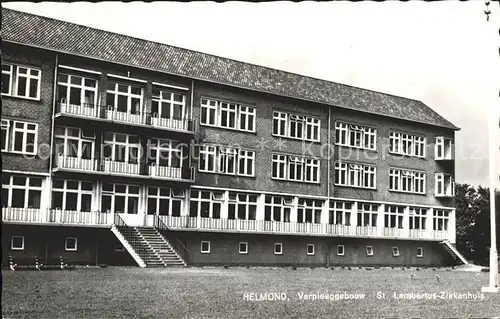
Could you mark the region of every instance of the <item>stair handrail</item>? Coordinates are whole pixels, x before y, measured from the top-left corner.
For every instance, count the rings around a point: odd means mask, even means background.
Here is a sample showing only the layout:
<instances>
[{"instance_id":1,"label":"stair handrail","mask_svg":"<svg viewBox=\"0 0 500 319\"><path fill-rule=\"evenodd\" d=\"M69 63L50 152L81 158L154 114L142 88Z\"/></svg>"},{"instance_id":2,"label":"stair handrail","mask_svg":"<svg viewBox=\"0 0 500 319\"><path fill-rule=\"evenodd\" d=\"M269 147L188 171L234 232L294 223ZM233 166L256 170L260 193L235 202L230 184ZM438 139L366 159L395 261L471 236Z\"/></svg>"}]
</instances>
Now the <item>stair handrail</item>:
<instances>
[{"instance_id":1,"label":"stair handrail","mask_svg":"<svg viewBox=\"0 0 500 319\"><path fill-rule=\"evenodd\" d=\"M147 250L146 252L146 247L140 243L137 237L138 236L126 236L126 235L122 233L122 235L125 239L141 258L142 258L146 256ZM118 228L135 229L135 227L130 226L126 224L126 223L122 218L116 211L114 214L114 225Z\"/></svg>"},{"instance_id":2,"label":"stair handrail","mask_svg":"<svg viewBox=\"0 0 500 319\"><path fill-rule=\"evenodd\" d=\"M155 215L154 218L154 222L153 224L154 228L158 230L168 237L170 237L174 239L180 247L180 251L179 253L181 258L186 262L189 254L189 251L182 242L170 229L161 219L159 215Z\"/></svg>"}]
</instances>

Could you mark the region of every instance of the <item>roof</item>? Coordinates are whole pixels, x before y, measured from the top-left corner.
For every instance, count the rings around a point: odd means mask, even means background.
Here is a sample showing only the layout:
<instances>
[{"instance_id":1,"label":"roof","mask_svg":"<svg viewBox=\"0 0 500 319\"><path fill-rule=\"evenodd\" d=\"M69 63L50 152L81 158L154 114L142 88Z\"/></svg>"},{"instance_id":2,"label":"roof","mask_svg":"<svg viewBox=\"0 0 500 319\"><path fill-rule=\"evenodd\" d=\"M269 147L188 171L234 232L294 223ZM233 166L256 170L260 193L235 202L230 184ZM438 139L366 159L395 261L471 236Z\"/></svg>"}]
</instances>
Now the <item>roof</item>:
<instances>
[{"instance_id":1,"label":"roof","mask_svg":"<svg viewBox=\"0 0 500 319\"><path fill-rule=\"evenodd\" d=\"M2 40L40 48L128 65L210 82L315 102L338 107L385 116L457 130L459 129L422 102L415 100L310 77L243 62L164 44L145 40L76 24L9 9L2 8Z\"/></svg>"}]
</instances>

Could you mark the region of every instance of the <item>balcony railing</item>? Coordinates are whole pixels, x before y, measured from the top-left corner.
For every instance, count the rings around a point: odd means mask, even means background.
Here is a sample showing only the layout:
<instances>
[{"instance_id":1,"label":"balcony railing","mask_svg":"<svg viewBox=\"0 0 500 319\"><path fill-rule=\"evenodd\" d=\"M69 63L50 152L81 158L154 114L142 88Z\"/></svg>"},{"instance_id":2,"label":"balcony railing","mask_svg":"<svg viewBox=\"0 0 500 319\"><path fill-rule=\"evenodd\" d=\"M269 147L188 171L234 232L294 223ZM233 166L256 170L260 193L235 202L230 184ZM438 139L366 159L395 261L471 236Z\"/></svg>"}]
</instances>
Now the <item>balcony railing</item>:
<instances>
[{"instance_id":1,"label":"balcony railing","mask_svg":"<svg viewBox=\"0 0 500 319\"><path fill-rule=\"evenodd\" d=\"M112 106L101 106L87 103L77 104L64 103L62 102L57 104L56 109L56 114L61 115L81 117L92 119L99 119L103 120L137 125L150 126L157 128L180 131L194 132L194 120L190 118L172 117L163 117L157 113L145 112L140 112L122 111Z\"/></svg>"},{"instance_id":2,"label":"balcony railing","mask_svg":"<svg viewBox=\"0 0 500 319\"><path fill-rule=\"evenodd\" d=\"M112 214L95 211L90 212L54 209L49 209L43 210L36 208L26 208L4 207L2 209L2 220L5 222L12 222L57 224L80 225L111 225L113 215Z\"/></svg>"},{"instance_id":3,"label":"balcony railing","mask_svg":"<svg viewBox=\"0 0 500 319\"><path fill-rule=\"evenodd\" d=\"M377 227L367 226L356 226L356 235L369 236L376 236L377 234Z\"/></svg>"},{"instance_id":4,"label":"balcony railing","mask_svg":"<svg viewBox=\"0 0 500 319\"><path fill-rule=\"evenodd\" d=\"M148 165L145 163L136 163L117 161L105 158L98 161L97 159L85 159L62 155L56 155L54 162L54 167L58 170L64 170L88 172L113 174L114 175L129 175L141 177L154 177L160 179L164 179L184 181L194 181L195 173L195 167L169 167L152 165Z\"/></svg>"}]
</instances>

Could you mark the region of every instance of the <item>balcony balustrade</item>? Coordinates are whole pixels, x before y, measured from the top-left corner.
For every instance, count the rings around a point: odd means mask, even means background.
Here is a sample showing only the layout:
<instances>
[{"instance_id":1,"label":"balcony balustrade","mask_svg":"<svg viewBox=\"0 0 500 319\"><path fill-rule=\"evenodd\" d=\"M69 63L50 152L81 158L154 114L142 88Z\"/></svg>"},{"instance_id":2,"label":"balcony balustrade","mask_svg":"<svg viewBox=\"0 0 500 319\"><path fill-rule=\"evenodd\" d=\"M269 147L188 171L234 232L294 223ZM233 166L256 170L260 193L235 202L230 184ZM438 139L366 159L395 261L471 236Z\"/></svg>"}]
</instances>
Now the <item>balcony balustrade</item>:
<instances>
[{"instance_id":1,"label":"balcony balustrade","mask_svg":"<svg viewBox=\"0 0 500 319\"><path fill-rule=\"evenodd\" d=\"M111 225L113 218L112 214L95 211L90 212L66 210L54 209L49 209L43 210L36 208L26 208L4 207L2 209L2 221L5 222L23 223L44 224L56 224L79 225Z\"/></svg>"}]
</instances>

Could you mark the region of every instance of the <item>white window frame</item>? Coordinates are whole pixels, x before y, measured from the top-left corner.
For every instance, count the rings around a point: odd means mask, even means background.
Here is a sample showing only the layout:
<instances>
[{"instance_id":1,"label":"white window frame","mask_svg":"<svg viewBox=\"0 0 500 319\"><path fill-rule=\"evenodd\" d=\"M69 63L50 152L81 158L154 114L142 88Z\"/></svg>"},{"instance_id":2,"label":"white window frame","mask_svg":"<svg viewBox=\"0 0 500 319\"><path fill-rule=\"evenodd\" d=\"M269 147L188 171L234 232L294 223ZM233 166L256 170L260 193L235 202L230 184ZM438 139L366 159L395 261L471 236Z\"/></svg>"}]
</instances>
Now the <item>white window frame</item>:
<instances>
[{"instance_id":1,"label":"white window frame","mask_svg":"<svg viewBox=\"0 0 500 319\"><path fill-rule=\"evenodd\" d=\"M368 246L366 246L366 256L372 256L374 255L374 251L372 246L370 245Z\"/></svg>"},{"instance_id":2,"label":"white window frame","mask_svg":"<svg viewBox=\"0 0 500 319\"><path fill-rule=\"evenodd\" d=\"M337 255L340 256L344 256L345 254L345 246L343 245L337 245ZM342 252L339 251L339 248L341 248Z\"/></svg>"},{"instance_id":3,"label":"white window frame","mask_svg":"<svg viewBox=\"0 0 500 319\"><path fill-rule=\"evenodd\" d=\"M200 125L217 127L225 129L254 133L256 132L255 121L256 123L256 107L249 105L245 105L238 103L209 98L202 97L200 103ZM226 125L222 126L222 117L223 111L226 112ZM234 126L229 125L230 121L229 120L232 113L234 116ZM210 121L210 117L211 113L214 117L214 121ZM242 115L244 115L244 120L242 123ZM203 114L204 110L206 114L204 118Z\"/></svg>"},{"instance_id":4,"label":"white window frame","mask_svg":"<svg viewBox=\"0 0 500 319\"><path fill-rule=\"evenodd\" d=\"M455 185L452 174L439 173L435 173L435 196L438 197L451 197L455 195Z\"/></svg>"},{"instance_id":5,"label":"white window frame","mask_svg":"<svg viewBox=\"0 0 500 319\"><path fill-rule=\"evenodd\" d=\"M233 192L229 192L228 205L228 219L233 219L229 214L232 206L234 210L234 219L252 220L256 220L257 210L257 206L258 200L257 195L253 194L239 193ZM256 200L251 200L254 196ZM240 218L241 215L244 215L244 217ZM239 210L243 207L243 211Z\"/></svg>"},{"instance_id":6,"label":"white window frame","mask_svg":"<svg viewBox=\"0 0 500 319\"><path fill-rule=\"evenodd\" d=\"M389 190L396 192L409 193L425 195L426 193L426 173L421 171L416 171L404 169L393 168L389 168Z\"/></svg>"},{"instance_id":7,"label":"white window frame","mask_svg":"<svg viewBox=\"0 0 500 319\"><path fill-rule=\"evenodd\" d=\"M280 111L273 111L273 128L272 135L287 138L315 142L320 142L320 135L321 121L319 118ZM292 134L292 127L294 127L294 134Z\"/></svg>"},{"instance_id":8,"label":"white window frame","mask_svg":"<svg viewBox=\"0 0 500 319\"><path fill-rule=\"evenodd\" d=\"M412 134L399 132L391 131L389 137L390 135L390 144L389 153L407 156L417 157L422 158L426 158L426 145L427 141L426 137Z\"/></svg>"},{"instance_id":9,"label":"white window frame","mask_svg":"<svg viewBox=\"0 0 500 319\"><path fill-rule=\"evenodd\" d=\"M283 253L283 244L281 243L274 243L274 255L282 255ZM276 248L279 247L280 247L279 253Z\"/></svg>"},{"instance_id":10,"label":"white window frame","mask_svg":"<svg viewBox=\"0 0 500 319\"><path fill-rule=\"evenodd\" d=\"M424 254L424 249L421 247L417 247L417 258L423 258Z\"/></svg>"},{"instance_id":11,"label":"white window frame","mask_svg":"<svg viewBox=\"0 0 500 319\"><path fill-rule=\"evenodd\" d=\"M9 120L12 125L10 127L10 135L6 139L12 144L8 145L9 150L7 151L16 154L36 155L38 148L38 124L36 123L20 121L13 120ZM16 133L20 133L18 132L22 133L22 151L15 150L16 138ZM28 134L34 134L33 151L31 152L27 152L28 140ZM21 128L15 127L20 123L23 127ZM35 128L27 128L30 126Z\"/></svg>"},{"instance_id":12,"label":"white window frame","mask_svg":"<svg viewBox=\"0 0 500 319\"><path fill-rule=\"evenodd\" d=\"M111 212L116 213L116 197L124 197L124 211L120 214L125 214L130 215L137 216L139 213L141 194L140 187L134 184L112 183L103 183L101 187L101 206L102 204L104 196L109 196L111 199L111 209L110 207ZM137 213L132 213L128 212L129 202L130 198L137 198ZM125 186L125 192L118 192L116 189L116 185ZM130 190L131 187L138 187L138 193L132 192ZM112 190L104 190L104 186L106 185L112 185Z\"/></svg>"},{"instance_id":13,"label":"white window frame","mask_svg":"<svg viewBox=\"0 0 500 319\"><path fill-rule=\"evenodd\" d=\"M426 230L427 227L426 224L428 216L428 210L424 208L410 207L409 220L409 229L411 230L415 229L416 230Z\"/></svg>"},{"instance_id":14,"label":"white window frame","mask_svg":"<svg viewBox=\"0 0 500 319\"><path fill-rule=\"evenodd\" d=\"M222 146L204 144L199 146L200 157L198 163L198 171L205 173L211 173L242 176L253 177L255 176L255 151L246 149L239 149ZM233 158L232 165L231 164L232 170L227 170L228 166L227 165L229 158ZM212 156L213 161L211 166L208 160ZM240 169L242 160L244 163L243 170ZM248 163L251 163L251 173L248 168Z\"/></svg>"},{"instance_id":15,"label":"white window frame","mask_svg":"<svg viewBox=\"0 0 500 319\"><path fill-rule=\"evenodd\" d=\"M201 241L200 248L200 252L203 254L210 254L211 249L211 245L210 241ZM204 250L203 247L204 244L206 244L208 248Z\"/></svg>"},{"instance_id":16,"label":"white window frame","mask_svg":"<svg viewBox=\"0 0 500 319\"><path fill-rule=\"evenodd\" d=\"M304 181L314 183L319 183L320 177L320 160L318 159L307 158L306 157L305 162L304 171L305 169Z\"/></svg>"},{"instance_id":17,"label":"white window frame","mask_svg":"<svg viewBox=\"0 0 500 319\"><path fill-rule=\"evenodd\" d=\"M24 250L25 242L25 237L23 236L12 236L11 239L11 245L10 249L13 250L17 250L21 251ZM22 243L21 247L15 247L14 245L14 241L15 237L17 239L21 238L22 239Z\"/></svg>"},{"instance_id":18,"label":"white window frame","mask_svg":"<svg viewBox=\"0 0 500 319\"><path fill-rule=\"evenodd\" d=\"M297 223L303 223L320 224L322 219L321 217L324 203L322 200L310 199L299 198L298 202L297 213ZM308 221L307 215L308 211L311 215L311 219ZM299 218L299 212L301 212L302 218ZM319 217L317 214L319 211Z\"/></svg>"},{"instance_id":19,"label":"white window frame","mask_svg":"<svg viewBox=\"0 0 500 319\"><path fill-rule=\"evenodd\" d=\"M159 118L169 119L182 120L186 118L186 95L184 94L171 91L154 86L152 94L152 103L151 108L153 111L153 104L157 103L158 112L151 111L153 117L157 116ZM163 110L162 103L166 103L170 104L169 111L170 117L163 116ZM181 116L182 117L178 118L173 115L175 106L181 107ZM176 96L177 97L181 96L181 101L176 100ZM155 91L158 91L159 95L154 95L158 92Z\"/></svg>"},{"instance_id":20,"label":"white window frame","mask_svg":"<svg viewBox=\"0 0 500 319\"><path fill-rule=\"evenodd\" d=\"M376 166L372 165L360 164L341 162L336 161L335 164L335 185L340 186L350 187L357 188L376 189L377 173Z\"/></svg>"},{"instance_id":21,"label":"white window frame","mask_svg":"<svg viewBox=\"0 0 500 319\"><path fill-rule=\"evenodd\" d=\"M143 114L144 88L142 86L138 85L131 84L113 81L108 81L108 87L106 91L106 101L110 93L114 95L113 101L113 105L107 105L114 111L128 114L141 115ZM127 102L126 111L118 110L118 96L124 96L127 98ZM133 98L139 99L139 103L138 110L134 113L132 113L133 108L132 101ZM132 87L141 89L141 94L136 94L132 93ZM127 92L122 92L117 88L121 85L126 86L127 88ZM109 89L109 85L114 85L113 89Z\"/></svg>"},{"instance_id":22,"label":"white window frame","mask_svg":"<svg viewBox=\"0 0 500 319\"><path fill-rule=\"evenodd\" d=\"M78 238L76 237L66 237L65 240L65 251L77 251L78 245ZM68 247L68 239L73 239L75 243L74 248Z\"/></svg>"},{"instance_id":23,"label":"white window frame","mask_svg":"<svg viewBox=\"0 0 500 319\"><path fill-rule=\"evenodd\" d=\"M30 196L31 191L35 192L39 192L40 196L40 206L41 206L42 197L43 193L43 184L44 182L42 177L29 176L19 175L11 175L2 178L8 178L9 184L2 184L2 189L5 189L5 191L8 191L7 202L7 207L13 207L12 202L13 190L24 190L24 200L23 207L19 208L31 208L40 209L40 207L34 207L29 207L29 200L34 196ZM14 178L24 178L25 180L24 185L13 185ZM30 186L32 180L38 180L41 182L40 186Z\"/></svg>"},{"instance_id":24,"label":"white window frame","mask_svg":"<svg viewBox=\"0 0 500 319\"><path fill-rule=\"evenodd\" d=\"M67 201L67 197L69 193L77 194L77 200L76 207L77 207L76 211L82 211L82 199L83 195L91 195L91 206L94 199L93 196L93 191L94 187L92 184L92 189L87 190L82 187L83 183L87 183L94 184L91 182L75 180L59 179L55 179L52 186L51 195L53 196L55 192L62 193L62 207L52 207L53 209L57 209L66 210L68 199ZM77 189L68 188L68 182L75 182L78 184ZM56 180L63 181L63 188L58 188L54 185ZM53 206L55 204L51 201Z\"/></svg>"},{"instance_id":25,"label":"white window frame","mask_svg":"<svg viewBox=\"0 0 500 319\"><path fill-rule=\"evenodd\" d=\"M291 219L292 210L294 207L293 198L289 197L276 196L270 195L265 195L264 202L264 214L266 213L266 209L269 209L270 211L269 221L273 221L290 223ZM279 218L275 219L275 210L279 211ZM293 201L287 203L287 199ZM264 218L265 220L265 214Z\"/></svg>"},{"instance_id":26,"label":"white window frame","mask_svg":"<svg viewBox=\"0 0 500 319\"><path fill-rule=\"evenodd\" d=\"M221 191L211 191L207 190L193 189L191 190L190 205L190 213L191 215L191 209L194 207L193 202L197 202L197 206L196 217L206 218L221 219L222 210L224 205L224 193ZM202 208L202 203L208 203L208 216L202 216L203 213ZM218 207L218 216L214 216L215 207ZM205 198L201 195L208 193L209 198ZM197 192L197 196L193 195ZM190 215L189 216L194 217Z\"/></svg>"},{"instance_id":27,"label":"white window frame","mask_svg":"<svg viewBox=\"0 0 500 319\"><path fill-rule=\"evenodd\" d=\"M58 97L60 93L59 90L60 90L59 86L66 86L66 97L60 99L58 102L64 104L68 105L85 106L91 105L92 107L97 104L99 80L95 78L72 74L63 72L58 74L57 80L58 90ZM75 88L80 90L80 100L78 104L71 104L70 101L71 88ZM93 92L94 97L93 101L85 102L85 91ZM72 78L81 78L81 84L74 84L71 82ZM95 81L95 86L86 86L86 80ZM62 75L67 77L67 82L62 82L60 77Z\"/></svg>"},{"instance_id":28,"label":"white window frame","mask_svg":"<svg viewBox=\"0 0 500 319\"><path fill-rule=\"evenodd\" d=\"M433 221L433 230L438 231L448 231L450 227L451 211L445 210L441 210L435 209L433 212L433 217L432 215Z\"/></svg>"},{"instance_id":29,"label":"white window frame","mask_svg":"<svg viewBox=\"0 0 500 319\"><path fill-rule=\"evenodd\" d=\"M315 183L315 184L320 183L321 164L320 159L287 155L283 154L277 154L273 153L271 167L272 179L281 180L287 180L296 182ZM293 171L294 178L292 178L290 172Z\"/></svg>"},{"instance_id":30,"label":"white window frame","mask_svg":"<svg viewBox=\"0 0 500 319\"><path fill-rule=\"evenodd\" d=\"M255 151L252 151L240 149L239 151L238 158L238 175L249 176L254 176L255 174ZM243 170L242 167L242 162L243 164Z\"/></svg>"},{"instance_id":31,"label":"white window frame","mask_svg":"<svg viewBox=\"0 0 500 319\"><path fill-rule=\"evenodd\" d=\"M308 256L312 256L315 255L315 245L313 244L307 244L306 251L306 252ZM312 247L312 252L309 252L309 248Z\"/></svg>"},{"instance_id":32,"label":"white window frame","mask_svg":"<svg viewBox=\"0 0 500 319\"><path fill-rule=\"evenodd\" d=\"M142 149L139 136L121 133L113 132L103 132L102 145L103 149L108 145L112 147L111 152L111 156L108 158L112 161L134 164L139 164L142 155L141 153ZM116 154L116 147L125 148L125 158L123 159L118 158L118 154ZM132 162L131 155L131 150L136 148L137 152L137 157L134 162ZM117 136L124 136L126 142L118 141ZM137 142L130 142L131 138L137 138ZM112 139L108 139L107 134L111 135ZM101 155L104 159L104 150Z\"/></svg>"},{"instance_id":33,"label":"white window frame","mask_svg":"<svg viewBox=\"0 0 500 319\"><path fill-rule=\"evenodd\" d=\"M84 138L84 133L82 129L74 127L65 127L61 126L55 128L54 134L55 140L60 139L63 143L63 150L62 155L69 156L68 148L69 146L69 141L76 141L78 145L77 158L82 158L84 151L84 145L91 143L91 154L90 159L95 159L95 138ZM78 136L74 136L69 134L70 130L78 130ZM55 132L58 130L64 130L64 134L59 134Z\"/></svg>"},{"instance_id":34,"label":"white window frame","mask_svg":"<svg viewBox=\"0 0 500 319\"><path fill-rule=\"evenodd\" d=\"M174 191L170 188L166 187L152 186L147 186L146 205L146 215L171 216L179 217L183 210L185 194L182 194L182 196L175 196ZM167 200L169 203L169 209L166 215L160 213L160 200ZM156 209L154 213L150 215L149 206L149 201L153 199L156 203ZM174 201L180 203L180 211L174 215L173 206ZM155 190L155 194L151 194L151 190ZM168 194L162 194L162 190Z\"/></svg>"},{"instance_id":35,"label":"white window frame","mask_svg":"<svg viewBox=\"0 0 500 319\"><path fill-rule=\"evenodd\" d=\"M394 257L398 257L400 256L399 247L395 246L393 247L392 248L392 256Z\"/></svg>"},{"instance_id":36,"label":"white window frame","mask_svg":"<svg viewBox=\"0 0 500 319\"><path fill-rule=\"evenodd\" d=\"M403 223L404 221L404 214L405 216L404 208L403 206L389 205L385 205L384 220L384 227L386 228L403 229L404 227Z\"/></svg>"},{"instance_id":37,"label":"white window frame","mask_svg":"<svg viewBox=\"0 0 500 319\"><path fill-rule=\"evenodd\" d=\"M377 144L377 129L373 127L358 125L350 124L342 122L335 122L336 138L335 144L337 145L354 148L358 148L370 150L376 150Z\"/></svg>"},{"instance_id":38,"label":"white window frame","mask_svg":"<svg viewBox=\"0 0 500 319\"><path fill-rule=\"evenodd\" d=\"M152 156L148 158L149 164L154 163L155 166L160 166L160 161L162 154L168 153L168 158L166 167L182 168L183 158L183 149L175 145L179 142L172 140L168 139L150 138L149 140L150 150L156 152L156 156ZM178 166L173 166L174 162L173 160L176 156L178 159ZM150 153L147 155L151 155L151 151ZM161 165L162 166L166 165Z\"/></svg>"},{"instance_id":39,"label":"white window frame","mask_svg":"<svg viewBox=\"0 0 500 319\"><path fill-rule=\"evenodd\" d=\"M358 203L357 211L357 219L356 224L357 226L366 227L377 227L377 222L379 217L378 210L378 205L376 204L372 204ZM361 215L360 219L358 216ZM368 223L365 222L368 221Z\"/></svg>"},{"instance_id":40,"label":"white window frame","mask_svg":"<svg viewBox=\"0 0 500 319\"><path fill-rule=\"evenodd\" d=\"M452 160L453 158L453 139L451 138L446 137L442 136L438 136L436 137L435 138L435 160Z\"/></svg>"},{"instance_id":41,"label":"white window frame","mask_svg":"<svg viewBox=\"0 0 500 319\"><path fill-rule=\"evenodd\" d=\"M239 168L237 156L239 152L236 149L223 147L217 147L218 153L217 152L218 161L218 172L223 174L227 174L236 175L237 173L237 169Z\"/></svg>"},{"instance_id":42,"label":"white window frame","mask_svg":"<svg viewBox=\"0 0 500 319\"><path fill-rule=\"evenodd\" d=\"M353 202L336 201L330 200L329 209L329 224L334 225L338 225L351 226L352 209L354 204Z\"/></svg>"},{"instance_id":43,"label":"white window frame","mask_svg":"<svg viewBox=\"0 0 500 319\"><path fill-rule=\"evenodd\" d=\"M1 151L4 152L8 152L9 148L10 132L10 120L5 119L1 119L1 126L2 134L4 135L5 139L4 143L1 147Z\"/></svg>"},{"instance_id":44,"label":"white window frame","mask_svg":"<svg viewBox=\"0 0 500 319\"><path fill-rule=\"evenodd\" d=\"M22 65L13 64L9 63L2 63L2 74L10 74L10 79L8 84L9 86L9 91L5 93L1 93L2 95L9 96L17 97L25 99L34 100L40 100L41 80L41 74L42 72L40 68ZM26 86L24 94L18 94L18 87L20 78L26 78ZM29 92L30 86L31 81L37 81L36 96L34 97L29 96ZM10 71L3 70L3 66L10 66ZM27 69L26 73L20 73L19 70L22 69ZM38 72L38 75L31 75L31 71Z\"/></svg>"},{"instance_id":45,"label":"white window frame","mask_svg":"<svg viewBox=\"0 0 500 319\"><path fill-rule=\"evenodd\" d=\"M8 91L4 93L2 91L1 95L11 96L13 88L12 89L14 79L13 78L13 73L14 66L11 64L6 63L2 63L2 76L5 74L9 76L9 80L8 83L3 83L3 81L2 80L2 85L3 87L7 86ZM4 67L8 67L10 69L8 70L4 70Z\"/></svg>"},{"instance_id":46,"label":"white window frame","mask_svg":"<svg viewBox=\"0 0 500 319\"><path fill-rule=\"evenodd\" d=\"M248 254L248 242L239 242L238 246L239 254ZM245 248L246 249L242 251L241 246L242 248L242 244L243 244Z\"/></svg>"}]
</instances>

